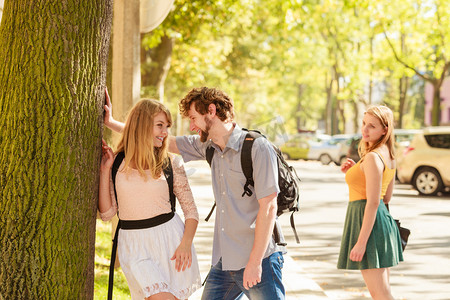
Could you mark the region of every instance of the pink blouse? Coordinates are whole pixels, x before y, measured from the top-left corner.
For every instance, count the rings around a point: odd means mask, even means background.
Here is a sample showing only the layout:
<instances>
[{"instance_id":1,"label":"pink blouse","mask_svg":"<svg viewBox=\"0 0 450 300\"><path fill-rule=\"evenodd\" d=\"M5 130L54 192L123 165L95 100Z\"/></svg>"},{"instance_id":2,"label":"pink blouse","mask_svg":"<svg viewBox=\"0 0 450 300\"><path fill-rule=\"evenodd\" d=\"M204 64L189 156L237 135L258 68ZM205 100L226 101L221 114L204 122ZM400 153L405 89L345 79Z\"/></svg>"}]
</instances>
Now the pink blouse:
<instances>
[{"instance_id":1,"label":"pink blouse","mask_svg":"<svg viewBox=\"0 0 450 300\"><path fill-rule=\"evenodd\" d=\"M154 179L151 175L150 170L146 170L147 180L140 176L139 172L135 169L131 169L126 172L121 172L124 162L119 166L119 171L116 176L116 189L120 209L119 216L121 220L135 220L151 218L161 214L170 213L171 209L168 185L163 172L158 179ZM177 198L186 219L199 219L197 208L188 182L181 156L170 154L174 176L174 193ZM107 211L99 214L102 220L106 221L112 218L118 211L114 193L114 188L111 176L110 177L111 208Z\"/></svg>"}]
</instances>

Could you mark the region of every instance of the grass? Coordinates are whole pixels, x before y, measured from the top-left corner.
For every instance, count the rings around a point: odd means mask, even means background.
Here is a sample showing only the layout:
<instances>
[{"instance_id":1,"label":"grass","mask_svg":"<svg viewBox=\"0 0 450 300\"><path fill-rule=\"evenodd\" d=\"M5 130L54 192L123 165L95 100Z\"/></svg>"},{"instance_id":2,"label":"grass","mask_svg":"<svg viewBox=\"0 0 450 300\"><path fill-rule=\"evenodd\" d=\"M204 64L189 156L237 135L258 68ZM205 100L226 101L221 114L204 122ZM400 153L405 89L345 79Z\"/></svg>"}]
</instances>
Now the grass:
<instances>
[{"instance_id":1,"label":"grass","mask_svg":"<svg viewBox=\"0 0 450 300\"><path fill-rule=\"evenodd\" d=\"M112 227L111 222L104 222L100 220L97 220L96 229L95 262L95 270L94 293L94 300L102 300L107 298L110 259L112 244L112 234L111 236ZM129 299L131 298L126 279L121 269L116 267L114 275L114 284L113 299Z\"/></svg>"}]
</instances>

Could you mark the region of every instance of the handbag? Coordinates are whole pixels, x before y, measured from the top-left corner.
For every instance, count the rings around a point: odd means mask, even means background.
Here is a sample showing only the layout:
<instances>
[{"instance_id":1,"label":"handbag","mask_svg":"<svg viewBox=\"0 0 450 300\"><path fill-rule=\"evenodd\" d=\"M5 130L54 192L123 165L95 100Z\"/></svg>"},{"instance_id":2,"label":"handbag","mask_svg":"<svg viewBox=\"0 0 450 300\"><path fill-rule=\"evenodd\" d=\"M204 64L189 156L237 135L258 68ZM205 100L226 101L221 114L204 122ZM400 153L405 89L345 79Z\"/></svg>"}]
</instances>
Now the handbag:
<instances>
[{"instance_id":1,"label":"handbag","mask_svg":"<svg viewBox=\"0 0 450 300\"><path fill-rule=\"evenodd\" d=\"M401 239L402 250L404 251L406 247L410 233L411 233L409 229L406 228L401 226L400 221L397 219L393 220L396 222L400 235Z\"/></svg>"},{"instance_id":2,"label":"handbag","mask_svg":"<svg viewBox=\"0 0 450 300\"><path fill-rule=\"evenodd\" d=\"M403 251L405 250L408 240L409 236L411 232L410 230L404 227L402 227L400 222L398 219L394 219L394 221L395 221L399 231L401 240L402 250ZM387 204L385 204L388 211L389 211L389 205Z\"/></svg>"}]
</instances>

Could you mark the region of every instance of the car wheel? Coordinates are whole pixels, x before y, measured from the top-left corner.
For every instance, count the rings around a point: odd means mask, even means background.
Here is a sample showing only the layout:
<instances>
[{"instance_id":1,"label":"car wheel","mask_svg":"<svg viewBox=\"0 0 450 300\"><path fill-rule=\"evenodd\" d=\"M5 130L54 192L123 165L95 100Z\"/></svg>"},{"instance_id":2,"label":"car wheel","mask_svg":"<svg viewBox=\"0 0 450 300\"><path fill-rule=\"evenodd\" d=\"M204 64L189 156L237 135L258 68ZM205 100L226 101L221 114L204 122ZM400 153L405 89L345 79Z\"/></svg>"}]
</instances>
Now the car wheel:
<instances>
[{"instance_id":1,"label":"car wheel","mask_svg":"<svg viewBox=\"0 0 450 300\"><path fill-rule=\"evenodd\" d=\"M319 160L323 165L327 165L331 163L331 157L327 154L322 154L321 156L320 154Z\"/></svg>"},{"instance_id":2,"label":"car wheel","mask_svg":"<svg viewBox=\"0 0 450 300\"><path fill-rule=\"evenodd\" d=\"M340 166L346 162L347 162L347 157L346 156L342 156L340 159L339 163L336 165Z\"/></svg>"},{"instance_id":3,"label":"car wheel","mask_svg":"<svg viewBox=\"0 0 450 300\"><path fill-rule=\"evenodd\" d=\"M289 154L282 152L282 155L285 160L290 160L290 158Z\"/></svg>"},{"instance_id":4,"label":"car wheel","mask_svg":"<svg viewBox=\"0 0 450 300\"><path fill-rule=\"evenodd\" d=\"M443 189L443 183L438 171L435 168L425 167L418 170L415 174L412 182L414 187L418 190L420 194L430 196L434 196Z\"/></svg>"}]
</instances>

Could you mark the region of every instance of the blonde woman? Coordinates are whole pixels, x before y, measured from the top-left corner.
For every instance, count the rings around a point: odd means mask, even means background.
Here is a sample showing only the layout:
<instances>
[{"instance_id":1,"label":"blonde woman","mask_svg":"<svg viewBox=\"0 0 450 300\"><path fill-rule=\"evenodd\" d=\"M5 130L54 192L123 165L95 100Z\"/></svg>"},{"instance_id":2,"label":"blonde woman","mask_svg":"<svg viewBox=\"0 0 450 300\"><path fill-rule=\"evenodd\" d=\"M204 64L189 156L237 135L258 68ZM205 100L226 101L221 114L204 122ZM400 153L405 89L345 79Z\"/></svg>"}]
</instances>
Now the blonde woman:
<instances>
[{"instance_id":1,"label":"blonde woman","mask_svg":"<svg viewBox=\"0 0 450 300\"><path fill-rule=\"evenodd\" d=\"M115 157L111 149L104 143L100 174L99 209L102 220L109 220L118 212L121 226L118 232L117 248L119 260L128 283L132 299L187 299L201 284L198 264L193 244L193 239L198 223L198 214L180 156L168 155L168 130L172 122L170 111L157 100L143 100L137 103L130 112L124 127L122 136L116 153L116 157L123 153L123 159L115 176L115 190L111 174ZM185 225L177 214L173 212L170 200L170 189L177 198L185 216ZM167 168L171 164L173 175L173 188L169 188L164 172ZM105 116L105 125L110 125ZM106 113L110 117L110 110Z\"/></svg>"},{"instance_id":2,"label":"blonde woman","mask_svg":"<svg viewBox=\"0 0 450 300\"><path fill-rule=\"evenodd\" d=\"M349 188L349 195L350 201L348 206L338 263L338 269L361 270L362 276L373 299L394 299L391 294L389 279L389 268L394 266L403 260L400 236L395 222L386 207L390 200L393 192L396 163L394 157L393 113L387 106L372 106L365 112L361 129L362 137L359 147L361 160L357 163L350 159L341 166L341 170L346 174L345 178Z\"/></svg>"}]
</instances>

